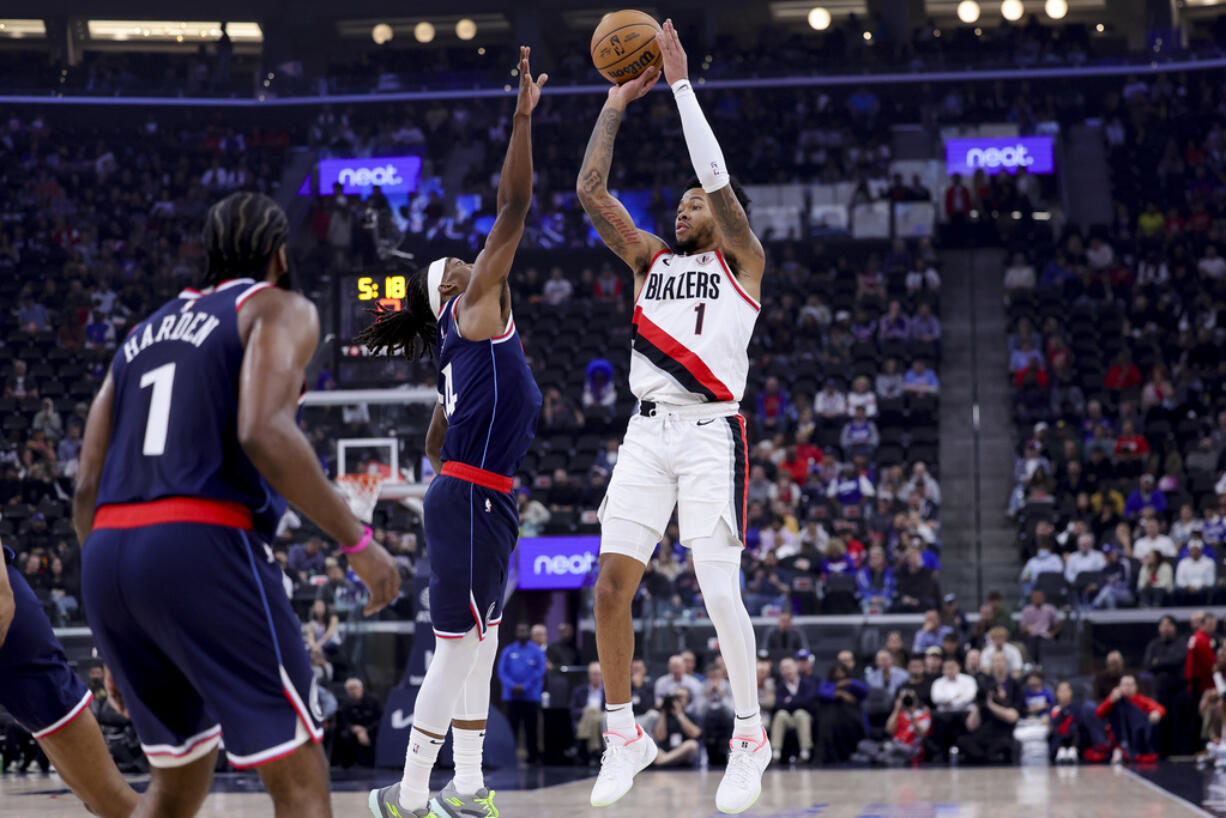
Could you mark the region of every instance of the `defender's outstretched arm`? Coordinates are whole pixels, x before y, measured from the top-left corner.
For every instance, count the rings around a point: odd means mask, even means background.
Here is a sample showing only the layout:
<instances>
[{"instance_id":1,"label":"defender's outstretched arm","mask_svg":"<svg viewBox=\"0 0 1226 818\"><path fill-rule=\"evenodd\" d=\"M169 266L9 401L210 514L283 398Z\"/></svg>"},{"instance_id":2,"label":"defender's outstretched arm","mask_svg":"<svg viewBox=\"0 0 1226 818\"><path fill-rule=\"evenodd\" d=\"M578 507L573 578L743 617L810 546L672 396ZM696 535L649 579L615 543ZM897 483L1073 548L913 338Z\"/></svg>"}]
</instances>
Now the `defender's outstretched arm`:
<instances>
[{"instance_id":1,"label":"defender's outstretched arm","mask_svg":"<svg viewBox=\"0 0 1226 818\"><path fill-rule=\"evenodd\" d=\"M497 215L482 251L475 261L470 282L463 297L463 305L472 306L489 299L498 304L524 229L524 222L531 205L533 192L533 170L531 128L531 113L539 102L541 91L549 76L543 73L536 81L531 78L529 60L530 48L521 47L519 92L510 141L502 169L497 196Z\"/></svg>"}]
</instances>

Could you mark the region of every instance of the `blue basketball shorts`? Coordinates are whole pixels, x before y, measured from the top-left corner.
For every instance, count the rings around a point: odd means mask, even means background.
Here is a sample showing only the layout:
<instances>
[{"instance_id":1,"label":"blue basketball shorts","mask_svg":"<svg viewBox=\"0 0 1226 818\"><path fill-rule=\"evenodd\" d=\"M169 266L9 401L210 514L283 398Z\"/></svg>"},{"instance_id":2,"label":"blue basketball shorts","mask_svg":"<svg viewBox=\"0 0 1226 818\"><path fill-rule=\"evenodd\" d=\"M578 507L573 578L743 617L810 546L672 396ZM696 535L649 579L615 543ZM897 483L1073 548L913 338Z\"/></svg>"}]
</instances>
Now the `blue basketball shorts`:
<instances>
[{"instance_id":1,"label":"blue basketball shorts","mask_svg":"<svg viewBox=\"0 0 1226 818\"><path fill-rule=\"evenodd\" d=\"M45 738L65 728L87 708L93 698L91 692L70 668L64 650L55 637L43 607L23 577L13 566L3 565L14 595L15 614L0 652L0 704L10 712L17 721L37 739Z\"/></svg>"},{"instance_id":2,"label":"blue basketball shorts","mask_svg":"<svg viewBox=\"0 0 1226 818\"><path fill-rule=\"evenodd\" d=\"M286 757L308 740L318 742L324 737L318 693L298 620L287 597L280 568L264 541L249 530L194 522L167 522L126 528L95 528L83 548L83 588L87 614L100 651L109 665L150 763L159 767L179 767L207 755L222 740L231 765L248 769ZM130 512L119 522L134 523Z\"/></svg>"},{"instance_id":3,"label":"blue basketball shorts","mask_svg":"<svg viewBox=\"0 0 1226 818\"><path fill-rule=\"evenodd\" d=\"M481 640L485 639L489 628L497 626L501 621L510 558L518 539L518 511L512 494L447 474L446 470L431 482L424 500L424 525L431 572L429 590L431 622L437 638L458 639L475 627Z\"/></svg>"}]
</instances>

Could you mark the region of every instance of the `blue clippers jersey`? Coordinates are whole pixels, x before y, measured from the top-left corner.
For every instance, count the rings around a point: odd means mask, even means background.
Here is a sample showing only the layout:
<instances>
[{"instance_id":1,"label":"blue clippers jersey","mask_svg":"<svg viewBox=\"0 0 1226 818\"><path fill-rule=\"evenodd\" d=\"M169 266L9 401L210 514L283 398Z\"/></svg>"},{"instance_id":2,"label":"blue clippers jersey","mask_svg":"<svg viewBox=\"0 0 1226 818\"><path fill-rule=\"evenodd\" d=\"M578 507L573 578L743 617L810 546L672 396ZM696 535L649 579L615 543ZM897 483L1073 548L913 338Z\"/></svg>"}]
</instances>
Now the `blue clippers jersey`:
<instances>
[{"instance_id":1,"label":"blue clippers jersey","mask_svg":"<svg viewBox=\"0 0 1226 818\"><path fill-rule=\"evenodd\" d=\"M235 502L252 509L255 530L272 535L286 507L286 501L267 484L240 446L237 433L238 385L245 350L238 332L238 311L247 297L270 285L247 278L232 280L204 292L186 290L136 326L122 344L111 366L114 394L111 437L99 488L98 505L148 502L169 497L193 497Z\"/></svg>"},{"instance_id":2,"label":"blue clippers jersey","mask_svg":"<svg viewBox=\"0 0 1226 818\"><path fill-rule=\"evenodd\" d=\"M512 320L506 332L496 338L475 342L465 340L455 326L457 296L448 303L438 321L438 387L448 422L442 450L442 461L455 461L506 476L513 475L534 439L542 396L525 359L522 346Z\"/></svg>"}]
</instances>

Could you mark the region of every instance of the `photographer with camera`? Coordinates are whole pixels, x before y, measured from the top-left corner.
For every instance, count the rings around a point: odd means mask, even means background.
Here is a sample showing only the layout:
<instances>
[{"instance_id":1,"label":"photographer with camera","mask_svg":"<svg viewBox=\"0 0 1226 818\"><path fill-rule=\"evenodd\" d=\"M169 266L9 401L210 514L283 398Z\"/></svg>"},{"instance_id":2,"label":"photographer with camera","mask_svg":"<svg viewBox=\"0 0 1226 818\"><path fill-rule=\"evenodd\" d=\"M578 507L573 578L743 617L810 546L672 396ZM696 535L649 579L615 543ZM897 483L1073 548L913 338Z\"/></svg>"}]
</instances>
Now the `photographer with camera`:
<instances>
[{"instance_id":1,"label":"photographer with camera","mask_svg":"<svg viewBox=\"0 0 1226 818\"><path fill-rule=\"evenodd\" d=\"M690 695L687 687L678 687L674 692L663 699L660 711L661 715L656 723L653 737L660 750L655 762L656 767L677 767L692 766L698 759L700 752L699 740L703 730L691 720L686 712L690 702Z\"/></svg>"},{"instance_id":2,"label":"photographer with camera","mask_svg":"<svg viewBox=\"0 0 1226 818\"><path fill-rule=\"evenodd\" d=\"M893 736L887 741L864 740L858 745L857 754L852 757L852 761L876 763L890 766L906 764L918 760L923 750L924 740L932 730L932 713L920 699L916 691L910 687L903 687L895 700L893 709L886 723L886 730Z\"/></svg>"}]
</instances>

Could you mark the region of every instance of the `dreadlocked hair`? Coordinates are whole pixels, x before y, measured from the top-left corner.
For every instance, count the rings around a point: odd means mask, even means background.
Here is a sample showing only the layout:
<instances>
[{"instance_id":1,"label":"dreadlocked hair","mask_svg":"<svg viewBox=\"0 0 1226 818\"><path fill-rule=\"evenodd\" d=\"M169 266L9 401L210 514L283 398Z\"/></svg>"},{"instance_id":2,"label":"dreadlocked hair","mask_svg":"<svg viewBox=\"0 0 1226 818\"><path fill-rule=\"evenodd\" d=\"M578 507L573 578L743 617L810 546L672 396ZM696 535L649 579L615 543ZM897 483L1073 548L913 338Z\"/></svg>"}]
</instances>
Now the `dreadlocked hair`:
<instances>
[{"instance_id":1,"label":"dreadlocked hair","mask_svg":"<svg viewBox=\"0 0 1226 818\"><path fill-rule=\"evenodd\" d=\"M375 317L375 321L355 336L354 341L365 346L376 354L403 354L406 359L412 361L427 357L433 358L437 333L437 319L430 305L427 280L428 269L421 269L411 275L407 282L406 297L400 310L384 305L366 311Z\"/></svg>"},{"instance_id":2,"label":"dreadlocked hair","mask_svg":"<svg viewBox=\"0 0 1226 818\"><path fill-rule=\"evenodd\" d=\"M730 178L729 182L735 197L741 205L747 216L750 210L751 199L735 178ZM687 191L696 188L702 188L703 186L700 180L694 175L682 190Z\"/></svg>"},{"instance_id":3,"label":"dreadlocked hair","mask_svg":"<svg viewBox=\"0 0 1226 818\"><path fill-rule=\"evenodd\" d=\"M277 249L285 244L288 236L288 220L282 208L271 198L260 193L238 192L223 199L209 209L204 228L203 239L207 262L204 284L210 287L232 278L245 277L263 278Z\"/></svg>"}]
</instances>

